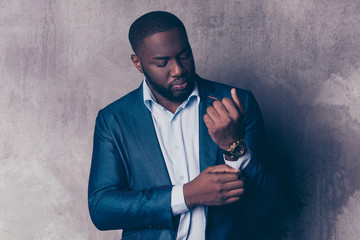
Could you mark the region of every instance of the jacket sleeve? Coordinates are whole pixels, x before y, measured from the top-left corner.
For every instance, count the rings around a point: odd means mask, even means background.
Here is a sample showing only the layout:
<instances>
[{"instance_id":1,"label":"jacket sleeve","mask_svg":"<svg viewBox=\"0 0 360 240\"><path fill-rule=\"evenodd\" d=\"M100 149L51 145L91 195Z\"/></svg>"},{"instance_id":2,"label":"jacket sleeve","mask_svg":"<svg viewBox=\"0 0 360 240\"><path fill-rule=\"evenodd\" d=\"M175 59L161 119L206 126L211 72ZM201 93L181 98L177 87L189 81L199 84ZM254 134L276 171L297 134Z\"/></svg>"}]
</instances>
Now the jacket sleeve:
<instances>
[{"instance_id":1,"label":"jacket sleeve","mask_svg":"<svg viewBox=\"0 0 360 240\"><path fill-rule=\"evenodd\" d=\"M243 170L243 172L246 178L248 187L247 190L247 197L248 195L247 203L259 216L265 216L277 210L280 191L279 190L279 184L276 177L264 167L269 157L267 153L265 144L266 140L264 124L260 110L256 101L252 93L247 94L245 110L246 109L244 136L245 141L250 149L252 150L252 156L250 162Z\"/></svg>"},{"instance_id":2,"label":"jacket sleeve","mask_svg":"<svg viewBox=\"0 0 360 240\"><path fill-rule=\"evenodd\" d=\"M95 226L100 230L104 230L125 229L130 230L152 228L166 229L172 227L171 200L171 192L172 186L162 186L136 191L129 189L127 177L126 161L124 161L126 154L121 151L119 147L112 138L101 111L100 111L96 121L93 146L93 151L88 190L88 200L90 216Z\"/></svg>"}]
</instances>

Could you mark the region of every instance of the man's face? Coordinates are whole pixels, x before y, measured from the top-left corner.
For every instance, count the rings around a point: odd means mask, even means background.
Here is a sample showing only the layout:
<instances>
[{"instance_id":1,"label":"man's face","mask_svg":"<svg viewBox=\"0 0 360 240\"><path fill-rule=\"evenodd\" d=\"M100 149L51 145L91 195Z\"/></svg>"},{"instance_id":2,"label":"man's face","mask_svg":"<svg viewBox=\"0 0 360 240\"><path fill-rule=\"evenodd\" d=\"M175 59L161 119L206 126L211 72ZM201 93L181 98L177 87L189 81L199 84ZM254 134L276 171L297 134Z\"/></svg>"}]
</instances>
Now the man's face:
<instances>
[{"instance_id":1,"label":"man's face","mask_svg":"<svg viewBox=\"0 0 360 240\"><path fill-rule=\"evenodd\" d=\"M144 73L150 88L158 101L164 100L178 103L184 101L191 93L194 87L195 67L191 49L186 37L182 31L178 29L170 29L169 31L156 33L144 39L144 44L138 51L138 56L132 56L132 59L135 65L140 71Z\"/></svg>"}]
</instances>

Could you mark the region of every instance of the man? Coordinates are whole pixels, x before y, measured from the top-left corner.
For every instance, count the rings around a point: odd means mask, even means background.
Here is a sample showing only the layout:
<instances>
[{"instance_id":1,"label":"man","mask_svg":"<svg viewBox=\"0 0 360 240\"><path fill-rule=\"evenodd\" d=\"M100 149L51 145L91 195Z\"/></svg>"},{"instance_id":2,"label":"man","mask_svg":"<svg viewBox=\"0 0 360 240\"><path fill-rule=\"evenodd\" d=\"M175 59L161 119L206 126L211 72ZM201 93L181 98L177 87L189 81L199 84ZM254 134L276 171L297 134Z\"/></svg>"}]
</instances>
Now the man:
<instances>
[{"instance_id":1,"label":"man","mask_svg":"<svg viewBox=\"0 0 360 240\"><path fill-rule=\"evenodd\" d=\"M252 239L256 239L256 221L258 217L268 215L275 206L277 195L277 181L264 170L260 160L264 154L264 129L260 111L253 95L249 92L202 79L195 72L194 60L184 25L176 16L166 12L150 12L137 19L132 25L129 32L129 39L134 52L130 57L135 66L146 77L140 87L100 111L96 121L93 154L89 184L89 207L92 221L99 230L123 229L123 239Z\"/></svg>"}]
</instances>

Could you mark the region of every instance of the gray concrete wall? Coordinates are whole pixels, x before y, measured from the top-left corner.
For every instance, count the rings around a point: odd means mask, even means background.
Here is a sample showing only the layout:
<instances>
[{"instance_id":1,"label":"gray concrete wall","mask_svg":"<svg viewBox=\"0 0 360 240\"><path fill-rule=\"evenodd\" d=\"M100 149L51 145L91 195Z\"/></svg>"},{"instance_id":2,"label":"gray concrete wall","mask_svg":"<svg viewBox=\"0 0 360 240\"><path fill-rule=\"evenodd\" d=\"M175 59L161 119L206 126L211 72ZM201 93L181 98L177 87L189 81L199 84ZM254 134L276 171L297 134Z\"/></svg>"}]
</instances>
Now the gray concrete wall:
<instances>
[{"instance_id":1,"label":"gray concrete wall","mask_svg":"<svg viewBox=\"0 0 360 240\"><path fill-rule=\"evenodd\" d=\"M47 0L0 0L0 108L2 113L0 120L0 239L120 239L120 231L100 232L92 226L87 209L87 185L92 147L92 137L95 118L98 110L138 86L143 77L132 67L129 56L131 52L126 35L131 21L149 10L168 10L179 16L186 25L195 56L198 73L203 77L253 90L264 115L275 166L282 175L287 186L293 189L303 205L283 220L284 239L360 240L360 4L358 0L246 0L208 1L126 0L92 0L63 1Z\"/></svg>"}]
</instances>

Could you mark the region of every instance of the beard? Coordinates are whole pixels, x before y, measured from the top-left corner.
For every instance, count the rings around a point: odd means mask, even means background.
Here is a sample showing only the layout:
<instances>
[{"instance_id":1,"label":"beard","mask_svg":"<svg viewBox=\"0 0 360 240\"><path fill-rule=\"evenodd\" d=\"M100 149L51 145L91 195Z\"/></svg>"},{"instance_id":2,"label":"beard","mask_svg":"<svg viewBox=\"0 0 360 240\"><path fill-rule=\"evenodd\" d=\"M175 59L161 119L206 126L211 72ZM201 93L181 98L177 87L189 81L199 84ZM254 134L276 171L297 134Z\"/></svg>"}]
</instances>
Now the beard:
<instances>
[{"instance_id":1,"label":"beard","mask_svg":"<svg viewBox=\"0 0 360 240\"><path fill-rule=\"evenodd\" d=\"M148 85L150 85L158 94L167 99L173 102L182 102L186 100L193 90L195 85L195 79L194 75L196 74L192 74L189 76L176 78L167 88L159 84L152 79L144 68L143 69L143 73L147 81ZM178 82L182 82L187 83L185 89L179 91L173 90L172 89L173 84L177 84Z\"/></svg>"}]
</instances>

